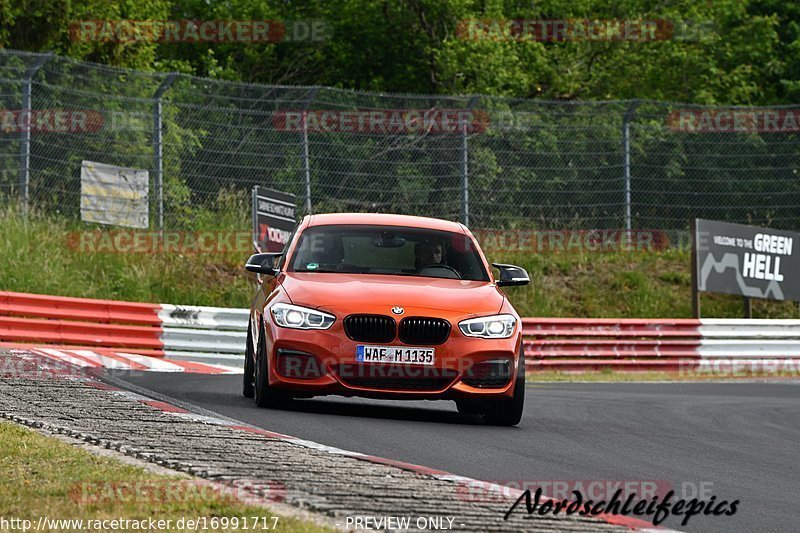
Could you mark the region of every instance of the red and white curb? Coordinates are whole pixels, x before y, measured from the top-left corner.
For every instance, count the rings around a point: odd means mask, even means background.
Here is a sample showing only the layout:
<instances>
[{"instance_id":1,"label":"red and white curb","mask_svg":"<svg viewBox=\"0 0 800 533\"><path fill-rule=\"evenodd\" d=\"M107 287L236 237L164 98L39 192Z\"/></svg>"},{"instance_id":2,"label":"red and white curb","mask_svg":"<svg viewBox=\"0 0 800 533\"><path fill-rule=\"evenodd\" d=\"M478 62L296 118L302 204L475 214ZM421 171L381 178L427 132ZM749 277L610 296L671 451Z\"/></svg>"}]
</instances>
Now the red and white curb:
<instances>
[{"instance_id":1,"label":"red and white curb","mask_svg":"<svg viewBox=\"0 0 800 533\"><path fill-rule=\"evenodd\" d=\"M57 349L43 346L39 347L10 350L17 356L24 358L28 355L45 358L61 363L66 363L82 369L104 369L134 371L191 373L196 374L243 374L243 368L221 365L190 361L172 360L110 350L66 349Z\"/></svg>"}]
</instances>

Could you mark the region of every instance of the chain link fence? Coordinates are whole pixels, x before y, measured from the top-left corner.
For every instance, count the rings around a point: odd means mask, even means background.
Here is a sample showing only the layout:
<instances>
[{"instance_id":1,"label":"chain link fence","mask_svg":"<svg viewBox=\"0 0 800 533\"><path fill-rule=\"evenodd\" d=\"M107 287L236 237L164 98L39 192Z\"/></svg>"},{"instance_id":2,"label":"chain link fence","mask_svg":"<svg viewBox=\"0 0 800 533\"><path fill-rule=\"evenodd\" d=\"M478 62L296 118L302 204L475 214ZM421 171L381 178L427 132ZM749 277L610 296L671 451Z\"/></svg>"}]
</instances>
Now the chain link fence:
<instances>
[{"instance_id":1,"label":"chain link fence","mask_svg":"<svg viewBox=\"0 0 800 533\"><path fill-rule=\"evenodd\" d=\"M138 72L65 59L57 56L0 50L0 197L77 219L80 215L80 169L83 159L150 171L151 228L193 229L198 223L241 208L242 227L247 227L249 192L255 184L297 194L299 212L365 211L416 214L464 221L474 228L601 229L686 229L691 216L795 229L800 225L800 129L785 121L800 116L800 107L738 110L764 114L774 113L779 126L734 128L721 110L653 101L558 102L479 96L436 96L377 94L321 87L268 86L226 82L175 74ZM693 128L681 128L684 112Z\"/></svg>"}]
</instances>

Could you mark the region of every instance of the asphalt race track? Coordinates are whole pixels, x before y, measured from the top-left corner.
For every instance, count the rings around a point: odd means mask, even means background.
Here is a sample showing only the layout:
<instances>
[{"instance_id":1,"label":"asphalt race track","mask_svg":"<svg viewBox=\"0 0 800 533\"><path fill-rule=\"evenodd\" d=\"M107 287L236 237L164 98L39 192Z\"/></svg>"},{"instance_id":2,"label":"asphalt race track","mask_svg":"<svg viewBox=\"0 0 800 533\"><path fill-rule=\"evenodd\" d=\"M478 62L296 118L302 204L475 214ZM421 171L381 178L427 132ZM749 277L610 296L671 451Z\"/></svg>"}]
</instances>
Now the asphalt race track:
<instances>
[{"instance_id":1,"label":"asphalt race track","mask_svg":"<svg viewBox=\"0 0 800 533\"><path fill-rule=\"evenodd\" d=\"M741 500L735 517L694 516L685 527L672 518L661 525L685 531L791 532L800 529L797 496L800 480L800 383L795 383L529 384L525 415L519 428L485 427L477 417L458 415L452 402L422 402L380 401L327 397L296 401L288 411L259 409L240 395L241 375L217 376L153 373L133 376L115 371L114 377L176 400L269 430L341 448L423 465L483 480L527 482L567 480L654 481L670 483L680 497L683 484L687 482L687 500L694 496L690 491L706 489L720 500Z\"/></svg>"}]
</instances>

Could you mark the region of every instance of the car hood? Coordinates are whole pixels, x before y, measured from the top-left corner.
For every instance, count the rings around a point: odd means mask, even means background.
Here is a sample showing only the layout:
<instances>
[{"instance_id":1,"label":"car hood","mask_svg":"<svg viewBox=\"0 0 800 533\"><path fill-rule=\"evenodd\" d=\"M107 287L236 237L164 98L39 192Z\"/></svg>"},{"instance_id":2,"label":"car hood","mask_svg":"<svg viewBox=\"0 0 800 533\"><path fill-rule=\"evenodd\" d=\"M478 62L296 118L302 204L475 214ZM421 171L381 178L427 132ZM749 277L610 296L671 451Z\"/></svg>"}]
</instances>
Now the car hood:
<instances>
[{"instance_id":1,"label":"car hood","mask_svg":"<svg viewBox=\"0 0 800 533\"><path fill-rule=\"evenodd\" d=\"M429 309L461 314L486 315L498 313L504 303L504 294L493 284L488 282L422 277L383 275L311 273L284 273L280 282L293 304L328 310L345 310L349 312L373 312L388 313L393 306L405 307L406 311Z\"/></svg>"}]
</instances>

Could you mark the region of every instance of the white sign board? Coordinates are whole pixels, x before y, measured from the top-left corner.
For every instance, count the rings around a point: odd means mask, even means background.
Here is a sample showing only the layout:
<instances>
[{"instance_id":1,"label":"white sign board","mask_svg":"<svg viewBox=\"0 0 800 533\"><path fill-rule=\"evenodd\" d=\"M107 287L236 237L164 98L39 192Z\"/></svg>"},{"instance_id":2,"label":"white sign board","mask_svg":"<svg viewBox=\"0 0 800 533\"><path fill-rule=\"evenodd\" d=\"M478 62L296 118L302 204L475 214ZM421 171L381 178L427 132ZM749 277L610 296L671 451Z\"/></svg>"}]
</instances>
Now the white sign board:
<instances>
[{"instance_id":1,"label":"white sign board","mask_svg":"<svg viewBox=\"0 0 800 533\"><path fill-rule=\"evenodd\" d=\"M148 196L149 192L149 172L144 170L121 167L83 160L81 170L81 217L83 221L136 228L149 228Z\"/></svg>"}]
</instances>

